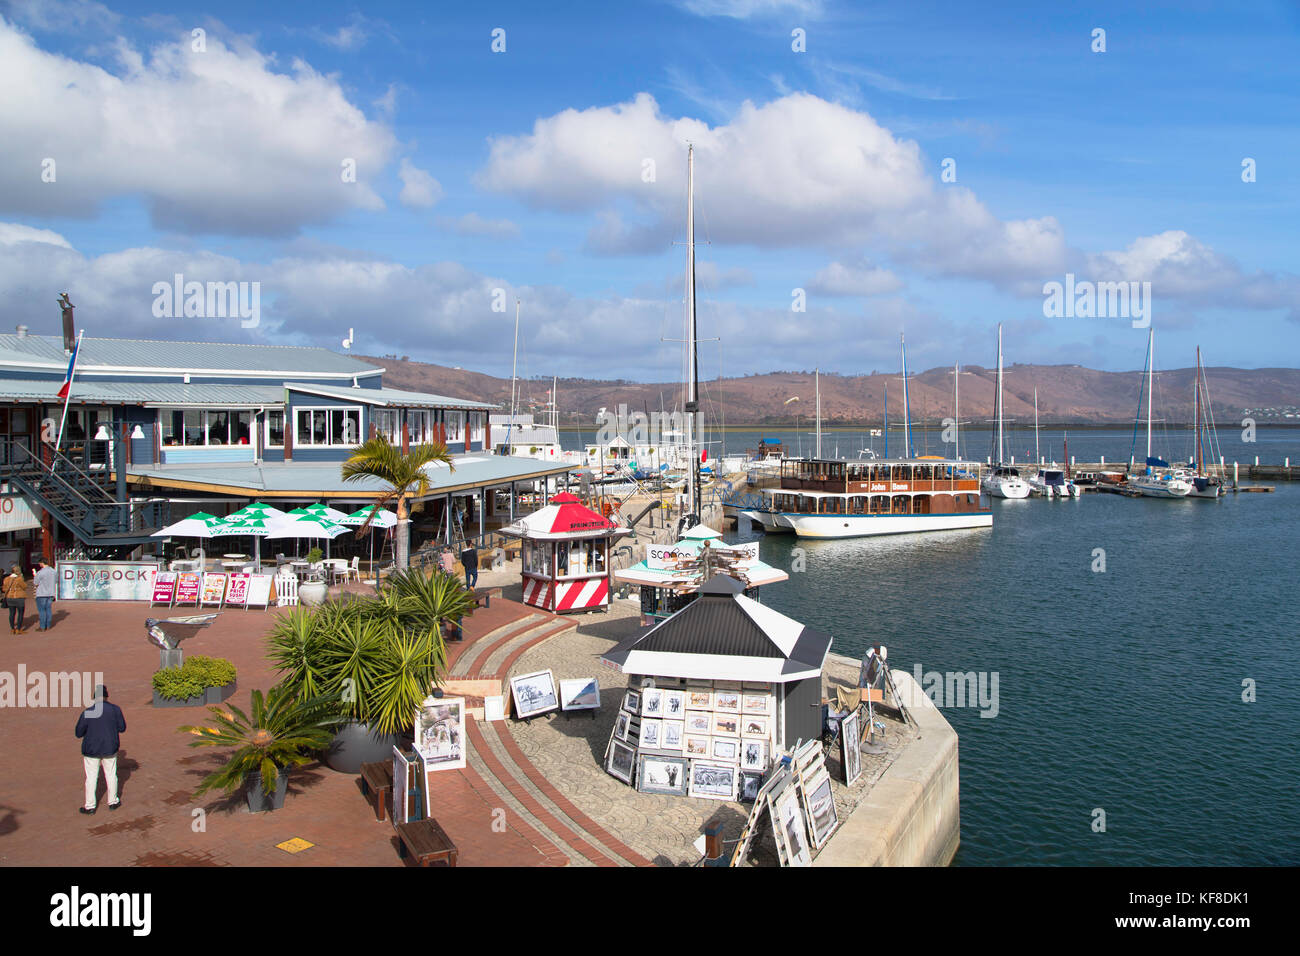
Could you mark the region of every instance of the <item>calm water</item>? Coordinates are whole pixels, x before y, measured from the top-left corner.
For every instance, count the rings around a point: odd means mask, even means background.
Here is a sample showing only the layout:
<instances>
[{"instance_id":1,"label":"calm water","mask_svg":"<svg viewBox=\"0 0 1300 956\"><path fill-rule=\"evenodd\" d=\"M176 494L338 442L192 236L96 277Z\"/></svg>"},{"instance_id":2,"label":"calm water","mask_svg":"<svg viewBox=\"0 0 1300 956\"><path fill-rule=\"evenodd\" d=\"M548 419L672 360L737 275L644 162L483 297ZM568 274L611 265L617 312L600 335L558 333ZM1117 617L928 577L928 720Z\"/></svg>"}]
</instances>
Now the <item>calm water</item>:
<instances>
[{"instance_id":1,"label":"calm water","mask_svg":"<svg viewBox=\"0 0 1300 956\"><path fill-rule=\"evenodd\" d=\"M765 603L834 635L836 652L859 657L870 643L886 642L895 668L999 673L998 716L982 719L977 708L943 708L960 737L962 841L956 864L1300 864L1300 683L1294 659L1300 634L1295 603L1300 486L1279 483L1275 494L1242 494L1215 501L1162 501L1090 493L1075 501L995 501L993 530L824 542L803 540L808 571L764 590ZM789 570L795 539L772 536L761 544L763 560ZM1242 704L1243 679L1256 681L1258 702ZM1094 807L1106 810L1106 833L1091 832ZM1091 571L1096 547L1105 550L1106 572ZM763 537L744 530L730 538Z\"/></svg>"}]
</instances>

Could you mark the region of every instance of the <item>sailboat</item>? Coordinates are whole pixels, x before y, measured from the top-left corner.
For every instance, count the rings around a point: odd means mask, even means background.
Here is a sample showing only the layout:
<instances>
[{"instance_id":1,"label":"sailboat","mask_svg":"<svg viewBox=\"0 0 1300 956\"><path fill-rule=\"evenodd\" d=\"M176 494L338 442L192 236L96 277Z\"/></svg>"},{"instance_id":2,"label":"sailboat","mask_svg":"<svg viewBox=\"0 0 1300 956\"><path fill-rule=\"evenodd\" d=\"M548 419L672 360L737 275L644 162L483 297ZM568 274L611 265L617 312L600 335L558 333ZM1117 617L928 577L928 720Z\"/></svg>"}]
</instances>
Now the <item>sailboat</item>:
<instances>
[{"instance_id":1,"label":"sailboat","mask_svg":"<svg viewBox=\"0 0 1300 956\"><path fill-rule=\"evenodd\" d=\"M1002 324L998 324L998 340L995 405L996 421L996 444L997 454L993 466L981 481L982 490L990 496L1008 499L1026 499L1030 493L1030 485L1019 476L1017 469L1004 465L1004 426Z\"/></svg>"},{"instance_id":2,"label":"sailboat","mask_svg":"<svg viewBox=\"0 0 1300 956\"><path fill-rule=\"evenodd\" d=\"M1050 467L1042 465L1042 457L1040 453L1037 392L1035 387L1034 398L1035 462L1039 463L1036 472L1025 479L1033 495L1056 499L1061 498L1080 497L1081 491L1066 475L1063 469L1055 467L1055 461Z\"/></svg>"},{"instance_id":3,"label":"sailboat","mask_svg":"<svg viewBox=\"0 0 1300 956\"><path fill-rule=\"evenodd\" d=\"M1146 450L1145 470L1141 474L1128 476L1127 485L1131 492L1141 496L1159 498L1186 498L1192 487L1191 482L1172 473L1168 462L1152 455L1152 435L1153 409L1152 400L1154 347L1154 329L1149 331L1146 389L1147 393Z\"/></svg>"},{"instance_id":4,"label":"sailboat","mask_svg":"<svg viewBox=\"0 0 1300 956\"><path fill-rule=\"evenodd\" d=\"M1182 475L1191 485L1187 497L1216 499L1224 493L1222 476L1211 473L1206 467L1204 451L1204 437L1208 431L1210 450L1212 456L1219 445L1211 414L1201 358L1201 352L1198 345L1195 393L1195 444L1194 473L1190 475Z\"/></svg>"}]
</instances>

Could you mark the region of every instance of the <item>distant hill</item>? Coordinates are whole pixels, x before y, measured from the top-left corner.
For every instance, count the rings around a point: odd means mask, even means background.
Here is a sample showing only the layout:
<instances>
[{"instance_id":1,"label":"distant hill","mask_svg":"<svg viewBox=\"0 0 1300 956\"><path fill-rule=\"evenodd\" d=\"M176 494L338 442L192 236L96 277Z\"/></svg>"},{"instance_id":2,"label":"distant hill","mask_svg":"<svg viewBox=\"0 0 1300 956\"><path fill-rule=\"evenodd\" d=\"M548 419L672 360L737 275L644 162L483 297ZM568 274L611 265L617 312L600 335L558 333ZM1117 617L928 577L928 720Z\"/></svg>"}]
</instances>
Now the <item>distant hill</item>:
<instances>
[{"instance_id":1,"label":"distant hill","mask_svg":"<svg viewBox=\"0 0 1300 956\"><path fill-rule=\"evenodd\" d=\"M1023 423L1032 420L1035 387L1041 423L1088 424L1132 423L1138 408L1141 371L1107 372L1072 366L1011 365L1005 369L1004 398L1007 417ZM774 372L701 383L701 406L710 423L769 425L810 418L816 405L812 370ZM1300 423L1300 368L1242 369L1213 367L1205 369L1216 422L1238 421L1249 415L1259 422ZM560 378L557 387L562 424L591 426L599 409L625 404L633 411L671 411L681 404L681 382L651 383ZM823 373L820 380L824 423L854 425L881 422L887 383L890 421L900 420L902 409L901 377L898 373L851 376ZM510 380L467 370L392 358L356 356L386 369L387 386L497 403L506 411L510 402ZM953 414L952 368L936 368L908 377L913 421L938 421ZM1176 369L1156 372L1155 417L1172 422L1192 421L1195 369ZM961 368L960 417L979 426L993 415L995 370L973 365ZM550 378L519 381L520 411L547 403Z\"/></svg>"}]
</instances>

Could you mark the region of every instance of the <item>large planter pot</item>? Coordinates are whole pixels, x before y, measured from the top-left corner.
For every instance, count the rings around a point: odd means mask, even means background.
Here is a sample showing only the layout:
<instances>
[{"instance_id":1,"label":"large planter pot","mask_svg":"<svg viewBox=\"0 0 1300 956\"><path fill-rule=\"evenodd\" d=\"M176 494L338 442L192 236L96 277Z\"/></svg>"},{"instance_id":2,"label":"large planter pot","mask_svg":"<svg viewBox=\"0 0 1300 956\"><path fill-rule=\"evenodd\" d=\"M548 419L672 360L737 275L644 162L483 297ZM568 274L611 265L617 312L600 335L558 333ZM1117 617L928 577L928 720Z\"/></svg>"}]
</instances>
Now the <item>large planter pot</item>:
<instances>
[{"instance_id":1,"label":"large planter pot","mask_svg":"<svg viewBox=\"0 0 1300 956\"><path fill-rule=\"evenodd\" d=\"M204 695L183 699L164 698L155 690L153 694L152 706L163 708L190 707L219 704L223 702L233 694L237 686L237 681L233 681L221 687L206 688Z\"/></svg>"},{"instance_id":2,"label":"large planter pot","mask_svg":"<svg viewBox=\"0 0 1300 956\"><path fill-rule=\"evenodd\" d=\"M341 726L332 741L323 758L326 765L336 771L351 774L359 773L362 764L392 759L392 747L400 741L399 735L373 733L368 725L351 722Z\"/></svg>"},{"instance_id":3,"label":"large planter pot","mask_svg":"<svg viewBox=\"0 0 1300 956\"><path fill-rule=\"evenodd\" d=\"M214 705L221 704L233 694L237 686L237 681L233 681L228 684L220 687L210 687L205 690L205 704L210 705Z\"/></svg>"},{"instance_id":4,"label":"large planter pot","mask_svg":"<svg viewBox=\"0 0 1300 956\"><path fill-rule=\"evenodd\" d=\"M281 768L278 773L276 788L274 794L269 795L264 792L260 773L250 773L247 778L246 795L250 812L263 812L279 809L283 806L286 793L289 773L289 768Z\"/></svg>"},{"instance_id":5,"label":"large planter pot","mask_svg":"<svg viewBox=\"0 0 1300 956\"><path fill-rule=\"evenodd\" d=\"M325 602L328 594L328 587L324 581L308 581L300 584L298 588L298 595L300 604L311 607L320 606Z\"/></svg>"}]
</instances>

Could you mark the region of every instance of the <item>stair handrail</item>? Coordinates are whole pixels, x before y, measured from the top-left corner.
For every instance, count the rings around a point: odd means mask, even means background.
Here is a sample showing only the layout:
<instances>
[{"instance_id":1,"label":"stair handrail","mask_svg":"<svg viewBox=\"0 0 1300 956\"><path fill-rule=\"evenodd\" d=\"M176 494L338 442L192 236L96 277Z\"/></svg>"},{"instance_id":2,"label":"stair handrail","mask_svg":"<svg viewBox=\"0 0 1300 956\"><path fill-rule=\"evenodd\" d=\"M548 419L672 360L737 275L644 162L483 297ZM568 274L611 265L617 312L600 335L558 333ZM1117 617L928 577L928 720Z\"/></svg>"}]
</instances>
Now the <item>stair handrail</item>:
<instances>
[{"instance_id":1,"label":"stair handrail","mask_svg":"<svg viewBox=\"0 0 1300 956\"><path fill-rule=\"evenodd\" d=\"M6 442L10 450L9 458L11 465L21 464L14 461L13 451L17 450L53 477L59 478L62 484L79 497L90 507L94 507L96 503L89 500L81 489L84 484L95 489L102 498L101 504L120 505L124 502L119 502L90 475L64 455L52 449L53 461L48 463L23 443L10 440ZM68 469L73 474L83 478L84 482L80 484L70 481L66 476ZM66 464L66 470L62 475L53 468L59 462Z\"/></svg>"}]
</instances>

